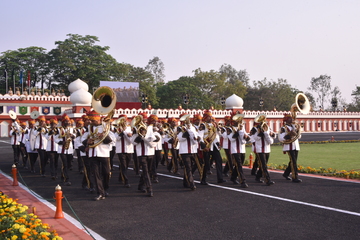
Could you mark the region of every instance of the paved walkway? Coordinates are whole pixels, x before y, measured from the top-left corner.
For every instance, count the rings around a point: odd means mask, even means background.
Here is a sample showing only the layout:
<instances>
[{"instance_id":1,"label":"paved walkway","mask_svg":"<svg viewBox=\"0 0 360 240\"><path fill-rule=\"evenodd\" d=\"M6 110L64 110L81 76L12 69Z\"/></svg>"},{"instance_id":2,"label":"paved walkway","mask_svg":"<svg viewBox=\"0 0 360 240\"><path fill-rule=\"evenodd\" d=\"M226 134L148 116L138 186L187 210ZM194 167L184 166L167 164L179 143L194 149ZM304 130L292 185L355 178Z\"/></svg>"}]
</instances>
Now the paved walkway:
<instances>
[{"instance_id":1,"label":"paved walkway","mask_svg":"<svg viewBox=\"0 0 360 240\"><path fill-rule=\"evenodd\" d=\"M22 204L28 206L30 212L35 207L35 214L41 219L43 223L48 223L52 230L56 230L60 237L61 237L65 240L82 240L93 239L86 231L81 225L81 224L70 216L64 213L64 218L60 219L55 219L55 213L56 209L54 205L42 200L31 193L20 183L19 182L19 186L13 186L13 182L12 178L11 178L0 171L0 191L1 191L8 196L14 199L18 199L17 202ZM95 239L104 239L92 231L88 229L88 230Z\"/></svg>"}]
</instances>

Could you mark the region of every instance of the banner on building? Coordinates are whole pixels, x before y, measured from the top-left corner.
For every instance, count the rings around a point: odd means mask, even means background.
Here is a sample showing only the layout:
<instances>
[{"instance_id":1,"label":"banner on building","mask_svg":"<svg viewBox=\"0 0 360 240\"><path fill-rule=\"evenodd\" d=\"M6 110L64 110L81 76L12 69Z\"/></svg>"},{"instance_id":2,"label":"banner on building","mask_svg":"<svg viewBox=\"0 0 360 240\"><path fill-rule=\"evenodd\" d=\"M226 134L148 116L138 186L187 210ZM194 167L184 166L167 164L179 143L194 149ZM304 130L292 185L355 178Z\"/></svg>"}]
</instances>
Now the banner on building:
<instances>
[{"instance_id":1,"label":"banner on building","mask_svg":"<svg viewBox=\"0 0 360 240\"><path fill-rule=\"evenodd\" d=\"M54 107L53 111L55 115L57 115L61 114L61 107Z\"/></svg>"},{"instance_id":2,"label":"banner on building","mask_svg":"<svg viewBox=\"0 0 360 240\"><path fill-rule=\"evenodd\" d=\"M47 115L50 113L50 107L42 107L42 114Z\"/></svg>"},{"instance_id":3,"label":"banner on building","mask_svg":"<svg viewBox=\"0 0 360 240\"><path fill-rule=\"evenodd\" d=\"M14 111L16 114L16 106L7 106L7 112L9 113L10 110Z\"/></svg>"},{"instance_id":4,"label":"banner on building","mask_svg":"<svg viewBox=\"0 0 360 240\"><path fill-rule=\"evenodd\" d=\"M30 112L37 111L39 112L39 107L34 106L30 108Z\"/></svg>"},{"instance_id":5,"label":"banner on building","mask_svg":"<svg viewBox=\"0 0 360 240\"><path fill-rule=\"evenodd\" d=\"M19 108L19 112L22 116L23 115L27 114L28 110L29 109L25 106L20 106Z\"/></svg>"}]
</instances>

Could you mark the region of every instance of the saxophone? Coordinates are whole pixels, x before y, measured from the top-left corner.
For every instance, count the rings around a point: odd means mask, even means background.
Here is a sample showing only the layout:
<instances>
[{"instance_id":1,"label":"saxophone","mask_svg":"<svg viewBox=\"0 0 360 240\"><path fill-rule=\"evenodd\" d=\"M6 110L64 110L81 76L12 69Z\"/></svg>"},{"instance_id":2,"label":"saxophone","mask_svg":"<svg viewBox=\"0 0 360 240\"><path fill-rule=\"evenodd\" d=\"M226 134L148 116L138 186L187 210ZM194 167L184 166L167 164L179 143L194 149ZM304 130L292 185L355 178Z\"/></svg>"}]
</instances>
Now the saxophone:
<instances>
[{"instance_id":1,"label":"saxophone","mask_svg":"<svg viewBox=\"0 0 360 240\"><path fill-rule=\"evenodd\" d=\"M68 129L61 129L64 131L63 134L60 134L60 137L65 138L65 142L63 146L64 149L67 150L69 149L70 145L70 144L72 141L72 135L70 131L70 128L66 128Z\"/></svg>"}]
</instances>

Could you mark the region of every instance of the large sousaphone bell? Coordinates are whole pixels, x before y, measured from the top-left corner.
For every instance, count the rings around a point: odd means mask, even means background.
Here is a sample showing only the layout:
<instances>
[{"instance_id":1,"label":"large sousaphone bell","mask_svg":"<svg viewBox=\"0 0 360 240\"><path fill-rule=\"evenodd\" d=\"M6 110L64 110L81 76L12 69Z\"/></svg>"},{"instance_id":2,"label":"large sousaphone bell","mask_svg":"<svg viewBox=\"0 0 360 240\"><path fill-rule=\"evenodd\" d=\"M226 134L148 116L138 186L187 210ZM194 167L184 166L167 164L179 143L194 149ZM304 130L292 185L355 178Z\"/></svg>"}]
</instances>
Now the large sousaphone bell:
<instances>
[{"instance_id":1,"label":"large sousaphone bell","mask_svg":"<svg viewBox=\"0 0 360 240\"><path fill-rule=\"evenodd\" d=\"M296 118L296 113L297 111L303 114L307 114L309 113L311 108L310 103L307 97L302 93L298 93L295 98L295 103L292 104L290 111L293 119L295 120Z\"/></svg>"},{"instance_id":2,"label":"large sousaphone bell","mask_svg":"<svg viewBox=\"0 0 360 240\"><path fill-rule=\"evenodd\" d=\"M12 110L10 110L9 113L10 118L14 120L18 119L17 118L17 114Z\"/></svg>"},{"instance_id":3,"label":"large sousaphone bell","mask_svg":"<svg viewBox=\"0 0 360 240\"><path fill-rule=\"evenodd\" d=\"M92 99L92 106L93 110L102 115L107 115L104 119L102 125L103 123L103 131L104 133L102 138L100 139L94 139L94 144L88 146L91 148L93 148L101 144L108 135L111 128L111 124L110 121L112 118L114 114L114 110L116 103L116 97L115 93L112 88L105 86L98 88L94 93Z\"/></svg>"}]
</instances>

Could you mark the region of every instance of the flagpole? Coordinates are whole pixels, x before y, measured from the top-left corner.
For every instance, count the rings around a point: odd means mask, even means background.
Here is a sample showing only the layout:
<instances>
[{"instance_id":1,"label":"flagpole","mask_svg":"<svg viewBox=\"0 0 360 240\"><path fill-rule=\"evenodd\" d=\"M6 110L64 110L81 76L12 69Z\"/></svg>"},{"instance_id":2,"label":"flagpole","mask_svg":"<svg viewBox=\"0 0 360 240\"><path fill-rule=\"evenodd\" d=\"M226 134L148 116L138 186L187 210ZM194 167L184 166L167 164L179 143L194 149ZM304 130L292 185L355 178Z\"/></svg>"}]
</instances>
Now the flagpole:
<instances>
[{"instance_id":1,"label":"flagpole","mask_svg":"<svg viewBox=\"0 0 360 240\"><path fill-rule=\"evenodd\" d=\"M7 71L5 68L5 74L6 86L6 90L5 94L8 93L8 80Z\"/></svg>"},{"instance_id":2,"label":"flagpole","mask_svg":"<svg viewBox=\"0 0 360 240\"><path fill-rule=\"evenodd\" d=\"M15 73L13 76L13 82L14 86L13 93L15 93Z\"/></svg>"}]
</instances>

